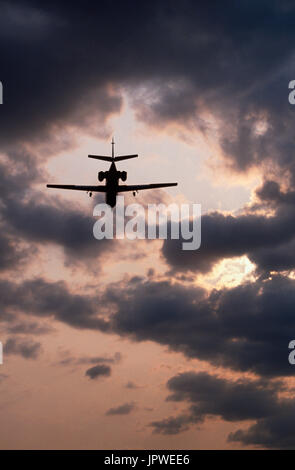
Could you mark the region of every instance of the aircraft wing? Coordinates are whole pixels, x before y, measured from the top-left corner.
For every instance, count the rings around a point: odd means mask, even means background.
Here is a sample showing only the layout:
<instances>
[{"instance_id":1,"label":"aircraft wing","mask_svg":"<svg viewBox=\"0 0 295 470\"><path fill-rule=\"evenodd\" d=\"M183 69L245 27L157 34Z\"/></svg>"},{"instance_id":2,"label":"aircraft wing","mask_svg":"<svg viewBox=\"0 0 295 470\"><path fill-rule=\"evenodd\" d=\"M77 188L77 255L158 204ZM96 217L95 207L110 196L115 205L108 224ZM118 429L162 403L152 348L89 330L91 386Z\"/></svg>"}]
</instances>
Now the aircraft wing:
<instances>
[{"instance_id":1,"label":"aircraft wing","mask_svg":"<svg viewBox=\"0 0 295 470\"><path fill-rule=\"evenodd\" d=\"M93 192L106 192L106 186L104 185L89 186L69 185L48 184L47 184L48 189L49 188L66 189L73 190L77 190Z\"/></svg>"},{"instance_id":2,"label":"aircraft wing","mask_svg":"<svg viewBox=\"0 0 295 470\"><path fill-rule=\"evenodd\" d=\"M149 189L161 188L166 187L177 186L178 183L158 183L154 184L134 185L122 185L118 186L118 192L122 192L133 191Z\"/></svg>"}]
</instances>

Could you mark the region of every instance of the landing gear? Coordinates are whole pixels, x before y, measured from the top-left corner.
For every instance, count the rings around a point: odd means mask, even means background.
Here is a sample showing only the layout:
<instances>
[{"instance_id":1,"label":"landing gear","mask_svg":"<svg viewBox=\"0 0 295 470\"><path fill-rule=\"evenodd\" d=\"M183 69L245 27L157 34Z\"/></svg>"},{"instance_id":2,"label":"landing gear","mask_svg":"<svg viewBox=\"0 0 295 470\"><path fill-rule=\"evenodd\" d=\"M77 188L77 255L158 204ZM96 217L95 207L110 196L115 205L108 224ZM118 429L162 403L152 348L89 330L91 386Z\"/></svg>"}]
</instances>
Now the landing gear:
<instances>
[{"instance_id":1,"label":"landing gear","mask_svg":"<svg viewBox=\"0 0 295 470\"><path fill-rule=\"evenodd\" d=\"M89 197L92 197L92 192L88 192Z\"/></svg>"}]
</instances>

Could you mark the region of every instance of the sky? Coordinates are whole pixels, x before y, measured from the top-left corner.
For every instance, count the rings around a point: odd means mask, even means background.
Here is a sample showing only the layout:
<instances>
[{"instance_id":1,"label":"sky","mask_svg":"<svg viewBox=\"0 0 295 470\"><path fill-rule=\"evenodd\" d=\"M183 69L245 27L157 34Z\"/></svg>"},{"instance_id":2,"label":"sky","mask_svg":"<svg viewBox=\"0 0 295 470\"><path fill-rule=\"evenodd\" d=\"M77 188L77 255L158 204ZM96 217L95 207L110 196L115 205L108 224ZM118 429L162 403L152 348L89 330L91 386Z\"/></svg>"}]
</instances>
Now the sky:
<instances>
[{"instance_id":1,"label":"sky","mask_svg":"<svg viewBox=\"0 0 295 470\"><path fill-rule=\"evenodd\" d=\"M288 83L295 79L294 50L295 5L290 1L162 1L42 2L19 0L12 2L0 1L0 79L3 85L3 102L0 106L0 340L3 345L3 363L0 367L0 449L289 449L295 447L294 365L289 364L289 342L295 338L295 218L294 107L288 100ZM113 135L117 154L140 154L138 159L118 163L118 169L128 171L128 184L179 182L177 187L140 192L126 197L126 203L202 204L202 244L197 251L182 251L182 240L96 240L93 235L93 209L102 196L46 188L46 183L97 185L97 171L107 170L107 163L86 158L88 154L110 155Z\"/></svg>"}]
</instances>

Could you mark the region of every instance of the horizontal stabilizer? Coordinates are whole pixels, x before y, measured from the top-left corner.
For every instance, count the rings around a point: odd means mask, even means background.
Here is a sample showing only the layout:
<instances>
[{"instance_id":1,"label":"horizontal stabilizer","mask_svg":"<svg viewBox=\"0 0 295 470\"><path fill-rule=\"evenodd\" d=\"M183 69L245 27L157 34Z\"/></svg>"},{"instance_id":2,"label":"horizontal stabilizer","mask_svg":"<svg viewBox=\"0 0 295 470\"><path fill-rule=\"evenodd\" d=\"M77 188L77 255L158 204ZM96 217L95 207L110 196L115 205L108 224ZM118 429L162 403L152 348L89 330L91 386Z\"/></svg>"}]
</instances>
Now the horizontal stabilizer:
<instances>
[{"instance_id":1,"label":"horizontal stabilizer","mask_svg":"<svg viewBox=\"0 0 295 470\"><path fill-rule=\"evenodd\" d=\"M92 155L88 155L89 159L90 158L106 161L112 162L113 160L113 158L109 156L104 156Z\"/></svg>"},{"instance_id":2,"label":"horizontal stabilizer","mask_svg":"<svg viewBox=\"0 0 295 470\"><path fill-rule=\"evenodd\" d=\"M133 158L137 158L138 156L138 154L134 154L132 155L118 156L113 159L116 161L120 161L129 159Z\"/></svg>"},{"instance_id":3,"label":"horizontal stabilizer","mask_svg":"<svg viewBox=\"0 0 295 470\"><path fill-rule=\"evenodd\" d=\"M115 162L125 160L138 157L137 153L133 155L129 155L113 157L109 156L90 155L87 156L90 158L106 161L113 162Z\"/></svg>"}]
</instances>

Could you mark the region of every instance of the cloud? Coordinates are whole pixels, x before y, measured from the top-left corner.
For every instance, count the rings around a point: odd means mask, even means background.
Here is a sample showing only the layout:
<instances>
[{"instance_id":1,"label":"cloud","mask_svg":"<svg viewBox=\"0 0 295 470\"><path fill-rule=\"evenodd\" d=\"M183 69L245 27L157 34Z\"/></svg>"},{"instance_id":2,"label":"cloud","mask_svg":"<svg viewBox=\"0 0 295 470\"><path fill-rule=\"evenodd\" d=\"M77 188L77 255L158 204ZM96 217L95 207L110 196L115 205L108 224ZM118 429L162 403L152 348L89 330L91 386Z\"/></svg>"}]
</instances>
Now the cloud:
<instances>
[{"instance_id":1,"label":"cloud","mask_svg":"<svg viewBox=\"0 0 295 470\"><path fill-rule=\"evenodd\" d=\"M6 328L6 332L10 334L26 334L39 335L51 333L55 331L53 327L48 324L33 322L20 321L16 319L15 322L16 323L8 324Z\"/></svg>"},{"instance_id":2,"label":"cloud","mask_svg":"<svg viewBox=\"0 0 295 470\"><path fill-rule=\"evenodd\" d=\"M93 230L94 218L77 206L71 207L59 198L46 196L41 192L33 189L33 185L44 180L43 176L38 164L32 155L19 148L10 154L17 160L13 163L13 168L5 161L0 161L0 186L2 197L2 201L0 209L1 217L2 242L0 252L0 269L22 265L29 260L41 244L53 244L61 247L64 251L67 263L80 263L87 262L89 267L91 260L96 259L96 268L100 268L97 260L103 253L107 253L110 249L115 250L118 245L114 240L102 240L98 242L93 236ZM32 172L27 170L32 167Z\"/></svg>"},{"instance_id":3,"label":"cloud","mask_svg":"<svg viewBox=\"0 0 295 470\"><path fill-rule=\"evenodd\" d=\"M1 5L1 33L2 39L8 38L12 39L13 37L29 41L33 39L40 39L47 33L52 23L53 17L52 19L48 13L47 15L38 9L28 5L24 6L15 4L15 5L10 4L2 0ZM15 30L15 35L11 33Z\"/></svg>"},{"instance_id":4,"label":"cloud","mask_svg":"<svg viewBox=\"0 0 295 470\"><path fill-rule=\"evenodd\" d=\"M140 388L137 384L130 380L130 381L127 382L125 386L126 388L131 389L136 389Z\"/></svg>"},{"instance_id":5,"label":"cloud","mask_svg":"<svg viewBox=\"0 0 295 470\"><path fill-rule=\"evenodd\" d=\"M191 2L186 2L184 8L172 7L168 10L160 7L157 13L157 21L152 28L155 41L162 46L156 55L155 61L162 59L154 76L147 74L146 82L133 92L138 116L153 125L158 127L170 122L185 123L186 128L207 133L213 133L210 117L214 120L220 147L228 164L240 171L245 171L251 167L256 166L263 171L263 161L270 161L278 166L278 170L289 171L294 174L294 163L292 163L292 136L293 110L287 101L289 79L294 76L293 53L290 41L293 34L289 26L290 15L294 16L294 9L283 4L279 7L276 3L243 5L241 9L225 8L221 12L221 6L216 1L209 10L203 1L195 5ZM173 59L169 60L168 50L173 50ZM157 37L159 26L163 31L161 37ZM268 50L274 51L270 58ZM287 35L282 36L282 27ZM145 59L149 61L149 56L145 54Z\"/></svg>"},{"instance_id":6,"label":"cloud","mask_svg":"<svg viewBox=\"0 0 295 470\"><path fill-rule=\"evenodd\" d=\"M168 401L175 401L177 402L185 400L193 405L192 409L195 421L203 421L205 416L220 416L227 421L241 421L264 417L274 413L278 410L278 401L276 396L280 383L269 383L266 381L250 381L246 379L241 379L236 381L232 381L225 379L203 372L198 373L192 372L188 372L179 374L168 381L167 386L171 393L167 398Z\"/></svg>"},{"instance_id":7,"label":"cloud","mask_svg":"<svg viewBox=\"0 0 295 470\"><path fill-rule=\"evenodd\" d=\"M105 0L88 9L83 2L76 2L69 11L66 1L53 2L49 5L18 1L14 6L2 1L1 55L2 61L2 80L4 84L4 103L0 108L1 144L7 146L21 141L40 140L73 126L80 126L88 133L103 127L108 116L122 108L121 89L128 92L138 117L157 126L177 122L195 131L212 132L210 121L214 120L217 127L217 138L228 162L241 171L255 165L262 169L264 160L270 160L281 168L294 174L293 150L293 108L288 102L288 83L294 76L292 39L293 39L292 19L295 13L290 3L264 2L257 4L244 3L238 10L229 5L225 8L215 0L209 10L206 1L195 2L188 0L183 4L173 1L167 6L156 2L145 4L129 0L112 11L114 6Z\"/></svg>"},{"instance_id":8,"label":"cloud","mask_svg":"<svg viewBox=\"0 0 295 470\"><path fill-rule=\"evenodd\" d=\"M59 362L60 365L75 365L96 364L116 364L120 362L122 355L118 352L116 352L113 357L95 356L87 356L79 358L68 356L70 357L66 357Z\"/></svg>"},{"instance_id":9,"label":"cloud","mask_svg":"<svg viewBox=\"0 0 295 470\"><path fill-rule=\"evenodd\" d=\"M1 141L2 146L24 140L43 140L61 128L66 129L71 126L78 126L91 128L91 124L101 131L109 114L119 111L121 106L121 97L108 87L109 81L104 73L99 74L99 47L96 48L96 62L89 48L88 65L85 53L93 40L88 33L80 28L80 34L76 34L79 23L78 18L66 11L63 6L52 5L48 8L19 1L14 7L4 2L2 22L6 17L5 26L2 30L2 44L1 53L5 70L1 78L4 85L4 103L0 112L0 120L3 137ZM78 47L78 35L83 43L82 49ZM8 48L14 57L14 62L9 59ZM13 29L18 32L12 35L7 33ZM38 69L33 68L38 62ZM85 12L81 5L81 13ZM42 54L39 53L42 46Z\"/></svg>"},{"instance_id":10,"label":"cloud","mask_svg":"<svg viewBox=\"0 0 295 470\"><path fill-rule=\"evenodd\" d=\"M168 239L163 242L162 252L169 265L176 271L184 271L188 270L203 273L209 272L216 263L223 259L245 255L260 268L267 270L285 270L292 266L291 259L282 258L281 265L277 260L276 251L286 250L289 244L295 243L294 207L279 208L276 214L271 216L252 214L234 215L225 215L218 212L202 215L202 239L199 250L188 251L182 250L182 239L176 240ZM274 253L274 258L268 257L268 263L265 259L267 253Z\"/></svg>"},{"instance_id":11,"label":"cloud","mask_svg":"<svg viewBox=\"0 0 295 470\"><path fill-rule=\"evenodd\" d=\"M49 283L42 279L28 280L20 284L7 281L0 281L1 305L2 313L6 322L15 321L13 314L18 311L42 318L50 317L76 328L97 330L108 333L115 333L139 341L149 340L167 346L172 350L181 352L187 357L207 361L214 365L227 367L240 372L252 372L266 377L289 376L293 374L293 369L288 360L288 345L291 339L290 334L294 328L293 306L295 299L295 280L282 276L274 276L270 279L261 279L254 282L248 282L233 288L214 290L210 293L199 287L193 286L185 286L178 282L159 281L155 282L140 280L135 284L117 283L115 292L111 284L105 292L96 296L72 294L63 282ZM103 358L79 358L87 363ZM104 312L110 311L107 319L100 310L100 305L104 305ZM80 359L74 358L76 364Z\"/></svg>"},{"instance_id":12,"label":"cloud","mask_svg":"<svg viewBox=\"0 0 295 470\"><path fill-rule=\"evenodd\" d=\"M245 430L238 430L229 434L228 440L231 442L237 442L246 445L256 446L273 449L294 449L295 443L294 427L292 426L295 416L295 406L293 401L289 406L281 407L276 415L261 419L256 423Z\"/></svg>"},{"instance_id":13,"label":"cloud","mask_svg":"<svg viewBox=\"0 0 295 470\"><path fill-rule=\"evenodd\" d=\"M151 422L148 426L152 427L154 433L162 434L167 435L175 435L185 431L189 429L191 421L191 417L186 415L180 415L176 417L170 417L159 421L155 421Z\"/></svg>"},{"instance_id":14,"label":"cloud","mask_svg":"<svg viewBox=\"0 0 295 470\"><path fill-rule=\"evenodd\" d=\"M286 389L280 381L272 382L261 380L251 380L247 379L231 380L203 372L184 372L171 378L167 383L170 394L166 399L175 402L185 402L189 404L187 412L175 417L171 417L150 423L149 426L153 428L154 432L169 435L177 434L187 430L193 425L199 424L210 418L220 418L228 422L256 421L246 430L239 430L229 434L228 438L229 442L237 442L248 445L272 448L294 448L295 442L295 434L292 426L295 410L295 403L294 399L279 398L279 393Z\"/></svg>"},{"instance_id":15,"label":"cloud","mask_svg":"<svg viewBox=\"0 0 295 470\"><path fill-rule=\"evenodd\" d=\"M13 354L15 355L19 355L26 359L37 359L42 351L41 344L27 338L9 337L4 346L4 355L9 355Z\"/></svg>"},{"instance_id":16,"label":"cloud","mask_svg":"<svg viewBox=\"0 0 295 470\"><path fill-rule=\"evenodd\" d=\"M2 232L0 235L0 270L4 271L12 269L16 269L19 267L24 265L24 263L28 261L34 251L33 249L29 249L21 248L17 243L13 242L11 238L7 235ZM5 232L5 228L2 225L1 229Z\"/></svg>"},{"instance_id":17,"label":"cloud","mask_svg":"<svg viewBox=\"0 0 295 470\"><path fill-rule=\"evenodd\" d=\"M116 352L113 357L95 356L88 356L77 358L69 356L59 361L59 365L67 366L70 365L76 365L95 364L94 366L86 370L85 376L88 376L92 381L102 376L110 376L112 369L108 364L117 364L121 359L121 354L118 352Z\"/></svg>"},{"instance_id":18,"label":"cloud","mask_svg":"<svg viewBox=\"0 0 295 470\"><path fill-rule=\"evenodd\" d=\"M111 375L111 367L107 365L103 364L99 364L86 370L85 375L89 377L91 380L95 380L100 377L102 376L106 376L107 377Z\"/></svg>"},{"instance_id":19,"label":"cloud","mask_svg":"<svg viewBox=\"0 0 295 470\"><path fill-rule=\"evenodd\" d=\"M111 408L106 412L106 415L110 416L113 415L126 415L131 413L135 408L135 403L133 402L129 403L126 403L121 405L117 407Z\"/></svg>"},{"instance_id":20,"label":"cloud","mask_svg":"<svg viewBox=\"0 0 295 470\"><path fill-rule=\"evenodd\" d=\"M294 371L288 360L288 344L291 339L290 335L294 328L293 306L295 299L295 281L285 276L273 276L273 278L246 283L233 288L215 289L209 293L196 286L185 286L176 282L141 282L134 286L122 283L120 287L116 283L116 297L110 285L104 297L104 301L116 306L117 310L110 318L110 330L137 341L149 340L168 346L171 350L182 352L186 357L209 361L212 365L227 367L242 372L248 371L268 377L293 375Z\"/></svg>"},{"instance_id":21,"label":"cloud","mask_svg":"<svg viewBox=\"0 0 295 470\"><path fill-rule=\"evenodd\" d=\"M80 210L75 208L71 209L64 204L55 207L47 202L38 202L35 198L25 203L21 201L11 200L7 202L6 206L2 212L8 227L16 233L18 237L32 242L54 244L61 246L64 250L68 262L74 262L89 260L94 257L97 258L111 248L115 249L113 241L104 239L99 242L94 239L92 231L94 222L93 218L87 215Z\"/></svg>"},{"instance_id":22,"label":"cloud","mask_svg":"<svg viewBox=\"0 0 295 470\"><path fill-rule=\"evenodd\" d=\"M56 282L48 282L40 277L32 280L27 280L22 283L15 283L11 281L0 280L0 287L1 299L0 303L3 313L10 314L17 310L27 314L45 318L53 318L74 327L84 329L97 329L101 331L106 331L109 326L107 322L99 316L95 297L70 293L64 281Z\"/></svg>"}]
</instances>

